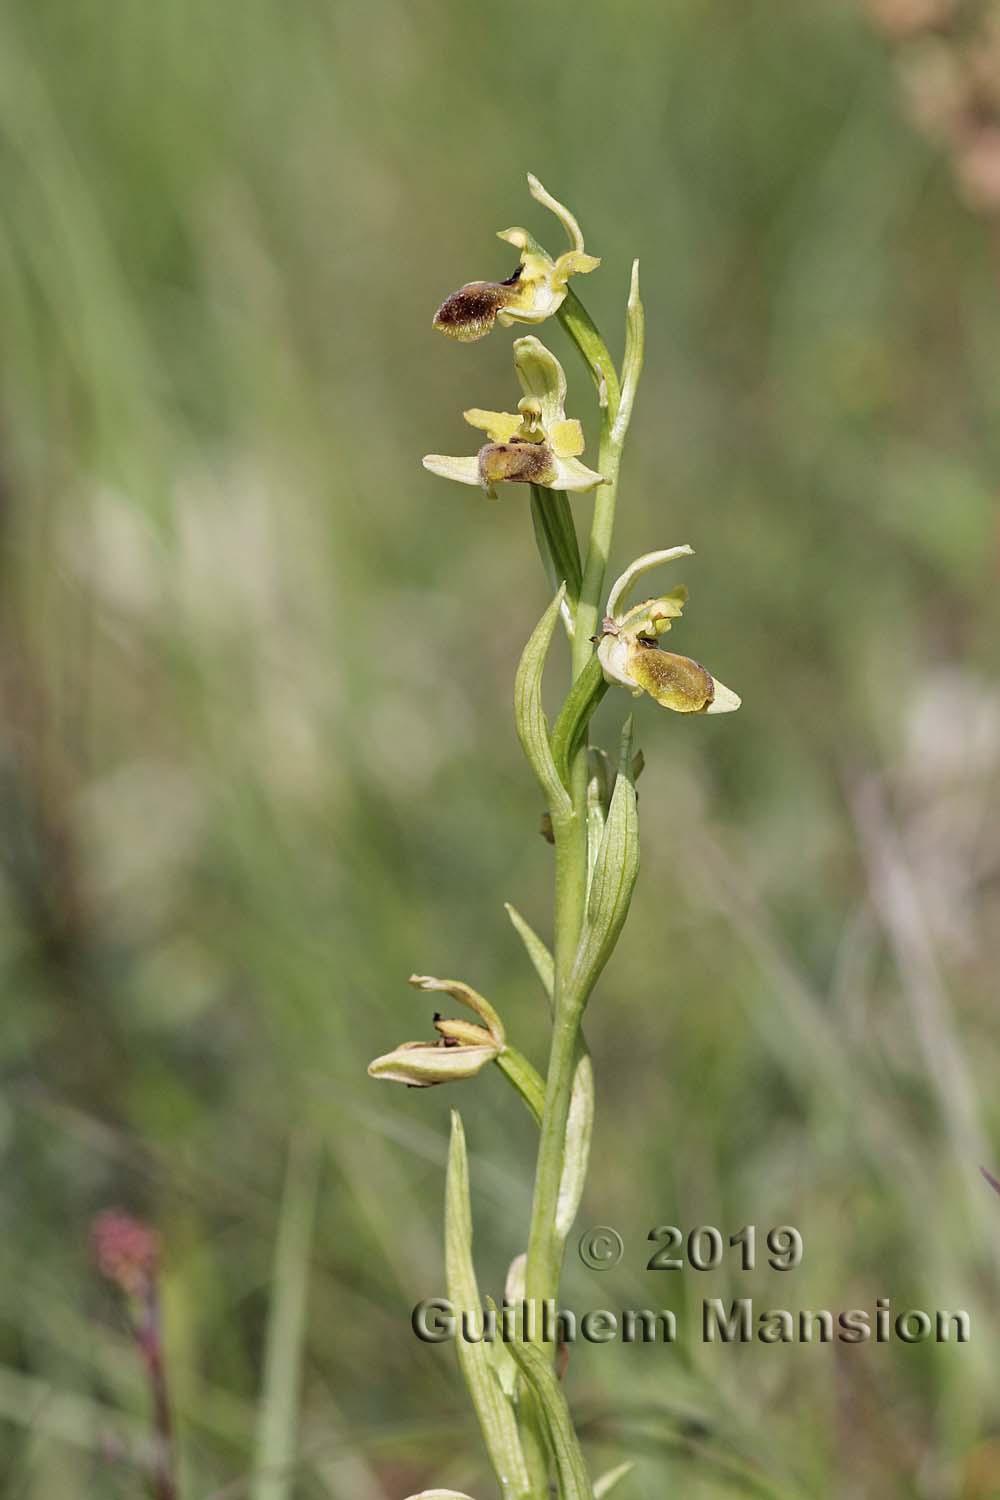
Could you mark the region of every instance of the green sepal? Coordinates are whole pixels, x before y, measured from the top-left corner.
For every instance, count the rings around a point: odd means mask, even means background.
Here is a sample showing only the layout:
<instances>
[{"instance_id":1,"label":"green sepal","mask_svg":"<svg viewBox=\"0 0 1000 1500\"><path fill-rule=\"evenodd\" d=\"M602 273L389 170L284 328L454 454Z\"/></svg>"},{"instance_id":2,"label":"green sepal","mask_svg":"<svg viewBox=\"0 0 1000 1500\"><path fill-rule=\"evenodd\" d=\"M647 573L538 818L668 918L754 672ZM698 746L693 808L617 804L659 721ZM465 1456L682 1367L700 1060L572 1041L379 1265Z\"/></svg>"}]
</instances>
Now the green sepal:
<instances>
[{"instance_id":1,"label":"green sepal","mask_svg":"<svg viewBox=\"0 0 1000 1500\"><path fill-rule=\"evenodd\" d=\"M502 1390L489 1361L486 1343L455 1340L459 1364L478 1417L494 1473L498 1479L504 1500L530 1500L531 1485L519 1439L514 1410ZM473 1237L467 1156L464 1131L459 1113L453 1109L446 1184L445 1230L445 1260L448 1297L459 1317L464 1312L482 1316L482 1306L472 1256Z\"/></svg>"},{"instance_id":2,"label":"green sepal","mask_svg":"<svg viewBox=\"0 0 1000 1500\"><path fill-rule=\"evenodd\" d=\"M565 420L565 403L567 391L566 377L559 360L535 335L528 335L514 340L513 349L517 374L525 396L536 399L540 406L542 426L547 429L557 422Z\"/></svg>"},{"instance_id":3,"label":"green sepal","mask_svg":"<svg viewBox=\"0 0 1000 1500\"><path fill-rule=\"evenodd\" d=\"M572 816L572 803L558 774L553 758L548 726L542 702L541 685L545 662L566 590L563 583L524 648L516 674L514 702L516 731L524 752L547 798L548 808L554 822L564 821Z\"/></svg>"},{"instance_id":4,"label":"green sepal","mask_svg":"<svg viewBox=\"0 0 1000 1500\"><path fill-rule=\"evenodd\" d=\"M593 1491L564 1393L550 1361L540 1349L531 1343L512 1341L508 1346L521 1372L536 1398L541 1410L546 1435L555 1462L560 1500L593 1500Z\"/></svg>"}]
</instances>

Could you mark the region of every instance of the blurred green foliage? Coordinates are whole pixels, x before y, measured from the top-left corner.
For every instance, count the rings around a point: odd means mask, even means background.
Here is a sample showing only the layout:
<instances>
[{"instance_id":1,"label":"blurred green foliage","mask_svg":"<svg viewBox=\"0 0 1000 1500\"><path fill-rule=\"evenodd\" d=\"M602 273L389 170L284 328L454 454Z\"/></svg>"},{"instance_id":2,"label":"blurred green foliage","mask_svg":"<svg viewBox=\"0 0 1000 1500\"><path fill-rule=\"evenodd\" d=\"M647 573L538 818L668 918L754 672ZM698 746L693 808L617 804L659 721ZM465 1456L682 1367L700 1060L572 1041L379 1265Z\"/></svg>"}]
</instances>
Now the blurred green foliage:
<instances>
[{"instance_id":1,"label":"blurred green foliage","mask_svg":"<svg viewBox=\"0 0 1000 1500\"><path fill-rule=\"evenodd\" d=\"M422 472L420 454L467 450L460 410L511 404L510 336L456 348L431 333L434 306L463 280L508 274L513 261L492 231L517 222L551 233L523 189L528 168L574 208L603 267L580 291L617 350L631 256L641 257L649 352L624 473L617 561L688 540L691 606L670 643L710 663L745 699L736 718L685 722L638 703L643 866L632 923L587 1018L600 1092L593 1170L580 1221L617 1225L627 1257L603 1278L569 1262L568 1305L696 1308L702 1296L754 1295L759 1307L969 1307L975 1331L969 1346L704 1349L692 1330L674 1350L577 1346L567 1378L595 1464L640 1458L630 1496L978 1496L996 1492L999 1204L974 1171L997 1137L998 763L996 484L1000 387L996 241L956 200L946 164L903 121L888 52L851 6L832 0L624 0L616 6L463 6L456 0L215 4L8 0L0 12L0 962L4 981L0 1322L0 1494L22 1500L142 1494L138 1472L113 1454L145 1431L146 1393L116 1304L87 1259L90 1215L117 1202L157 1223L167 1249L167 1334L188 1497L247 1494L288 1141L302 1131L321 1148L294 1495L392 1500L433 1481L491 1493L451 1348L421 1347L408 1330L409 1307L441 1289L441 1214L448 1103L461 1106L469 1139L482 1285L496 1292L527 1228L533 1129L498 1077L424 1094L369 1083L367 1060L428 1028L428 1004L404 985L410 970L460 976L493 997L518 1043L541 1063L545 1003L500 904L509 898L545 932L549 851L508 703L517 653L547 599L521 494L492 505ZM799 1271L652 1275L646 1231L665 1223L797 1224L807 1248ZM554 325L583 415L593 397ZM626 703L610 693L599 719L611 744Z\"/></svg>"}]
</instances>

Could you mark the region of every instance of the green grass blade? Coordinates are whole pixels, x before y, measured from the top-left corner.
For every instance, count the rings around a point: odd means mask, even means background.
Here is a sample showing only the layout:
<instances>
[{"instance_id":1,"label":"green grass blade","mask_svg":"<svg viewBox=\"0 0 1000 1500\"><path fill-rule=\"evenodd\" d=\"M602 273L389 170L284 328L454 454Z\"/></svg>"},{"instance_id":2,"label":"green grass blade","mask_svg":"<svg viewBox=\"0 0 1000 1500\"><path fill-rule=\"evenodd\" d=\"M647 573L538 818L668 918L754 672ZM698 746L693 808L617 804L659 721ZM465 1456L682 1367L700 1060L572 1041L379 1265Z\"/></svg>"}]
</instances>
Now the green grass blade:
<instances>
[{"instance_id":1,"label":"green grass blade","mask_svg":"<svg viewBox=\"0 0 1000 1500\"><path fill-rule=\"evenodd\" d=\"M256 1441L253 1500L290 1500L297 1449L298 1414L310 1268L310 1252L315 1214L320 1155L316 1143L308 1137L294 1139L290 1146L275 1250L273 1279Z\"/></svg>"}]
</instances>

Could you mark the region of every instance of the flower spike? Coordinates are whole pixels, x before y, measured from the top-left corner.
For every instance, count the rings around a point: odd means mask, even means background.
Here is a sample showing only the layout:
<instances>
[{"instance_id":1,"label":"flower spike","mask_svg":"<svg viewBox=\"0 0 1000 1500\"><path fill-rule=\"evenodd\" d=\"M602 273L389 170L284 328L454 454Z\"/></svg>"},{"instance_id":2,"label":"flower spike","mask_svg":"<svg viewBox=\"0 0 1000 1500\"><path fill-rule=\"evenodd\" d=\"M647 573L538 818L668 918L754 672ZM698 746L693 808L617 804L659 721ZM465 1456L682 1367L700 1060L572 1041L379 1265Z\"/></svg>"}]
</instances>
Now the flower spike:
<instances>
[{"instance_id":1,"label":"flower spike","mask_svg":"<svg viewBox=\"0 0 1000 1500\"><path fill-rule=\"evenodd\" d=\"M520 250L520 264L510 277L501 282L477 281L468 283L446 299L435 314L434 326L449 336L463 342L475 341L489 333L498 321L505 327L514 323L537 324L557 312L566 296L568 280L572 275L589 273L600 265L600 260L586 253L582 233L574 215L547 192L537 178L528 173L529 189L535 200L550 210L559 220L569 237L571 248L553 260L525 228L515 227L500 231L498 237Z\"/></svg>"},{"instance_id":2,"label":"flower spike","mask_svg":"<svg viewBox=\"0 0 1000 1500\"><path fill-rule=\"evenodd\" d=\"M657 641L681 615L688 591L681 586L669 594L625 609L624 602L633 583L648 569L693 551L687 545L650 553L636 560L616 581L609 594L608 609L598 647L598 658L606 680L626 687L636 696L647 692L658 704L680 713L723 713L738 709L742 700L696 661L661 649Z\"/></svg>"},{"instance_id":3,"label":"flower spike","mask_svg":"<svg viewBox=\"0 0 1000 1500\"><path fill-rule=\"evenodd\" d=\"M459 457L433 454L423 457L424 467L440 476L484 488L492 499L499 482L516 482L565 491L586 491L601 483L603 477L580 462L585 440L580 422L565 416L566 376L558 359L532 334L516 340L513 347L518 377L524 394L515 414L472 408L464 413L465 421L486 434L488 441L475 456Z\"/></svg>"}]
</instances>

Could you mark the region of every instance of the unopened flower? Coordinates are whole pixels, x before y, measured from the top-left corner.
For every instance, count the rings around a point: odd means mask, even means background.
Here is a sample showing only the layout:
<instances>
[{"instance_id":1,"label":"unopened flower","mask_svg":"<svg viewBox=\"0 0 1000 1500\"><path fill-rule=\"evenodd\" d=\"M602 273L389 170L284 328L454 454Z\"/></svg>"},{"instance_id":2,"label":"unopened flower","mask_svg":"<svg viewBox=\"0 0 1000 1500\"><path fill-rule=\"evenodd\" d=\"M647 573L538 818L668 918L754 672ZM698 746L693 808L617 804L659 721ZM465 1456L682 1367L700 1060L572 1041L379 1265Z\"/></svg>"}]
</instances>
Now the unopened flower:
<instances>
[{"instance_id":1,"label":"unopened flower","mask_svg":"<svg viewBox=\"0 0 1000 1500\"><path fill-rule=\"evenodd\" d=\"M681 713L724 713L739 708L741 699L696 661L659 648L659 637L670 629L673 619L680 617L688 592L681 586L667 595L624 609L624 601L634 581L648 569L682 555L690 555L692 550L687 545L644 555L620 576L610 592L606 617L598 644L598 657L606 680L626 686L635 696L648 692L660 705Z\"/></svg>"},{"instance_id":2,"label":"unopened flower","mask_svg":"<svg viewBox=\"0 0 1000 1500\"><path fill-rule=\"evenodd\" d=\"M107 1210L93 1220L91 1234L95 1260L100 1273L127 1294L133 1296L142 1295L149 1287L157 1274L160 1252L160 1239L153 1229L119 1210Z\"/></svg>"},{"instance_id":3,"label":"unopened flower","mask_svg":"<svg viewBox=\"0 0 1000 1500\"><path fill-rule=\"evenodd\" d=\"M407 1084L412 1087L425 1087L472 1077L488 1064L496 1060L506 1046L505 1030L498 1014L484 997L461 982L413 974L408 983L423 991L438 991L447 993L473 1011L479 1018L479 1022L445 1019L435 1015L434 1024L440 1038L435 1042L405 1042L388 1054L377 1058L369 1065L368 1072L371 1077Z\"/></svg>"},{"instance_id":4,"label":"unopened flower","mask_svg":"<svg viewBox=\"0 0 1000 1500\"><path fill-rule=\"evenodd\" d=\"M570 276L589 272L600 266L600 260L586 253L579 224L571 212L551 196L534 175L528 174L528 184L532 196L557 216L568 234L572 248L553 260L525 228L515 227L499 232L498 236L521 251L519 267L503 282L477 281L466 284L446 299L435 315L434 326L451 337L463 341L475 341L489 333L498 320L503 327L515 323L537 324L554 314L564 301Z\"/></svg>"},{"instance_id":5,"label":"unopened flower","mask_svg":"<svg viewBox=\"0 0 1000 1500\"><path fill-rule=\"evenodd\" d=\"M524 393L516 414L471 408L463 413L468 424L486 433L489 440L474 456L460 457L433 454L425 456L422 463L429 471L461 483L482 487L494 499L496 483L504 482L527 483L556 490L587 491L602 482L602 476L579 461L585 445L581 423L565 416L566 376L558 359L532 334L514 342L514 355L518 377Z\"/></svg>"}]
</instances>

